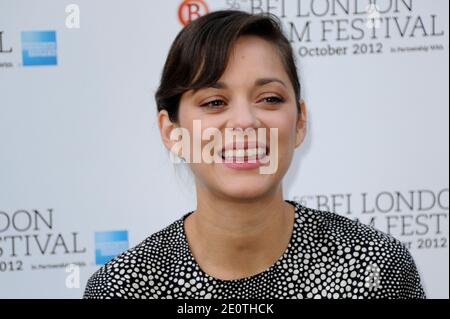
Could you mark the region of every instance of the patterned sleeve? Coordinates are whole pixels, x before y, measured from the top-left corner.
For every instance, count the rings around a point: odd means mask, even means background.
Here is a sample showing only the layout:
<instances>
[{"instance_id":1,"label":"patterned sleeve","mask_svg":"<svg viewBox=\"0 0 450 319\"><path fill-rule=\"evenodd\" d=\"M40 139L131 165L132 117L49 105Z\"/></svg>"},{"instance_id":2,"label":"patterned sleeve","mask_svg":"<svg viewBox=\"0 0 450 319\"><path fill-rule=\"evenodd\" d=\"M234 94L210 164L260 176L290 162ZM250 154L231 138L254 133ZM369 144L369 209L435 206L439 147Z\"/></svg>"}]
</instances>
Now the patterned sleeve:
<instances>
[{"instance_id":1,"label":"patterned sleeve","mask_svg":"<svg viewBox=\"0 0 450 319\"><path fill-rule=\"evenodd\" d=\"M107 299L112 298L115 294L112 288L108 286L108 282L106 279L107 273L104 268L102 268L92 275L88 281L84 292L83 299Z\"/></svg>"},{"instance_id":2,"label":"patterned sleeve","mask_svg":"<svg viewBox=\"0 0 450 319\"><path fill-rule=\"evenodd\" d=\"M417 269L416 264L412 257L410 252L404 247L406 261L405 270L403 274L403 284L401 294L401 298L406 299L426 299L426 295L422 285L419 273Z\"/></svg>"},{"instance_id":3,"label":"patterned sleeve","mask_svg":"<svg viewBox=\"0 0 450 319\"><path fill-rule=\"evenodd\" d=\"M386 260L385 267L381 273L381 280L383 284L382 294L378 297L393 299L425 299L426 297L424 290L422 286L420 276L416 266L416 264L410 252L400 241L393 239L390 244L386 246L386 256L388 256Z\"/></svg>"}]
</instances>

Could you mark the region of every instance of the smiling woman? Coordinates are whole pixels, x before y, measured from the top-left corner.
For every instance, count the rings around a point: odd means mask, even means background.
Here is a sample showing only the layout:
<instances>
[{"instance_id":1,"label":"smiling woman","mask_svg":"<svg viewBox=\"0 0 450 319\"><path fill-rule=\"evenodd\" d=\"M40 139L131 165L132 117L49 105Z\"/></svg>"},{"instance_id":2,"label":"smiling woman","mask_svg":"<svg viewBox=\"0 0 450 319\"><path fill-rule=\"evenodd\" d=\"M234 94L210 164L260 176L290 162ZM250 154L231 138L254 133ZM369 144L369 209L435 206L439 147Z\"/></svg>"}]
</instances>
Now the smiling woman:
<instances>
[{"instance_id":1,"label":"smiling woman","mask_svg":"<svg viewBox=\"0 0 450 319\"><path fill-rule=\"evenodd\" d=\"M197 19L180 32L170 50L156 96L160 133L164 146L177 156L179 149L171 134L179 128L188 133L190 153L194 156L205 149L212 154L213 161L186 161L195 176L197 208L107 264L92 276L85 291L85 298L423 298L424 294L415 264L409 253L401 243L391 237L359 223L331 213L307 208L296 202L284 199L282 181L292 161L295 149L301 145L306 135L307 114L291 46L281 30L280 21L269 15L253 15L237 11L218 11ZM278 164L271 174L261 174L259 169L268 157ZM213 129L213 142L201 138L208 129ZM236 139L226 140L228 130L236 132ZM202 134L195 134L200 121Z\"/></svg>"}]
</instances>

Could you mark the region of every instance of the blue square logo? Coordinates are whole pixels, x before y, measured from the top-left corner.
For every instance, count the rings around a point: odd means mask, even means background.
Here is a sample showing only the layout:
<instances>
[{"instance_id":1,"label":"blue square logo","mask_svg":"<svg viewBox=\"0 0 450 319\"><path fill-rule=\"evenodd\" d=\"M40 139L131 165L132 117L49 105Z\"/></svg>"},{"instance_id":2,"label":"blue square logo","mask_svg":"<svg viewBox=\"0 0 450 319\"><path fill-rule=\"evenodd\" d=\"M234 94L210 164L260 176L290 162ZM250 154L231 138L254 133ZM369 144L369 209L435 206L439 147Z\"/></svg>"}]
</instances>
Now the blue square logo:
<instances>
[{"instance_id":1,"label":"blue square logo","mask_svg":"<svg viewBox=\"0 0 450 319\"><path fill-rule=\"evenodd\" d=\"M55 65L57 65L57 54L56 31L27 31L21 33L22 50L22 54L23 66Z\"/></svg>"},{"instance_id":2,"label":"blue square logo","mask_svg":"<svg viewBox=\"0 0 450 319\"><path fill-rule=\"evenodd\" d=\"M111 231L107 232L95 232L95 257L97 265L103 265L120 254L125 251L129 248L128 235L128 231Z\"/></svg>"}]
</instances>

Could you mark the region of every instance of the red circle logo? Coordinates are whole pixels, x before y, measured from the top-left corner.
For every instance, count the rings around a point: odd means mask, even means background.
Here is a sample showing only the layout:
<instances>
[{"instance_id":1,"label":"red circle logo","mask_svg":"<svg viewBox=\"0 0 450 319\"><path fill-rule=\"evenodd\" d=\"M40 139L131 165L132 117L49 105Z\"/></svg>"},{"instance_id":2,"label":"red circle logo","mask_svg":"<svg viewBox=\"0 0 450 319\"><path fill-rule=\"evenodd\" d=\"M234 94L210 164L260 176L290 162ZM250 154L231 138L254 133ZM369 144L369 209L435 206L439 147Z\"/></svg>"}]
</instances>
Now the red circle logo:
<instances>
[{"instance_id":1,"label":"red circle logo","mask_svg":"<svg viewBox=\"0 0 450 319\"><path fill-rule=\"evenodd\" d=\"M196 19L208 13L209 11L208 6L204 0L184 0L179 7L178 14L179 20L185 27L191 22Z\"/></svg>"}]
</instances>

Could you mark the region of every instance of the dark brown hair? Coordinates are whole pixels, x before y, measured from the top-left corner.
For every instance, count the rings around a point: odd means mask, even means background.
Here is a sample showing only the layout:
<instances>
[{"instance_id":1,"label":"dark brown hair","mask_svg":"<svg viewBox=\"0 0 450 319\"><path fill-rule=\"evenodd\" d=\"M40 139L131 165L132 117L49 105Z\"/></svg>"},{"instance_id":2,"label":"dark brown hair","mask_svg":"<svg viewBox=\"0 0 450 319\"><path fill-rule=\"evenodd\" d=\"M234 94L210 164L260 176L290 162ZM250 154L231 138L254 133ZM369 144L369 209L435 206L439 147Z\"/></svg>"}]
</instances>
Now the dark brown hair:
<instances>
[{"instance_id":1,"label":"dark brown hair","mask_svg":"<svg viewBox=\"0 0 450 319\"><path fill-rule=\"evenodd\" d=\"M272 43L278 50L286 71L292 83L295 92L298 110L300 111L299 101L301 96L301 88L292 47L283 33L280 20L275 16L270 14L255 15L239 11L225 10L211 13L197 19L189 24L178 34L171 47L163 71L160 85L155 95L158 111L167 110L170 120L178 124L178 113L179 105L182 94L190 90L208 87L217 82L225 71L233 45L240 36L249 35L258 36Z\"/></svg>"}]
</instances>

